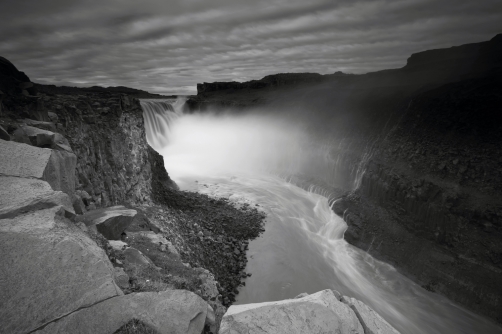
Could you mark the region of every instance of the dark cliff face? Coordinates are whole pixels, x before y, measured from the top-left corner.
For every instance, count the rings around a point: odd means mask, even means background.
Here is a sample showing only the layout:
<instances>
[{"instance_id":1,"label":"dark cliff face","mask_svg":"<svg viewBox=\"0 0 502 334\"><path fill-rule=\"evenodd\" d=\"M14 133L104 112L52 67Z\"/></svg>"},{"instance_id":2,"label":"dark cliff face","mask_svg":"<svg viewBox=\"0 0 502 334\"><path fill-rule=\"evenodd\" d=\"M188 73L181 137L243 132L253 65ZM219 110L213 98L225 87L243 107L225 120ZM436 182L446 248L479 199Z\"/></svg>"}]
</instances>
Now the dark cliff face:
<instances>
[{"instance_id":1,"label":"dark cliff face","mask_svg":"<svg viewBox=\"0 0 502 334\"><path fill-rule=\"evenodd\" d=\"M500 94L502 73L502 34L489 41L445 49L427 51L412 55L404 68L359 75L337 75L319 76L316 83L299 80L288 85L258 87L255 82L239 84L239 89L222 85L211 86L187 102L195 110L227 108L244 112L255 108L267 113L281 114L306 124L318 138L329 138L340 145L331 146L329 154L336 163L336 176L325 177L312 171L302 177L327 190L344 188L346 195L334 207L336 212L343 215L349 227L345 235L347 241L394 265L401 271L428 289L439 292L476 311L502 322L502 291L499 283L502 279L502 169L502 134L502 98ZM329 200L340 196L336 190Z\"/></svg>"},{"instance_id":2,"label":"dark cliff face","mask_svg":"<svg viewBox=\"0 0 502 334\"><path fill-rule=\"evenodd\" d=\"M109 88L95 87L85 88L46 86L31 83L28 77L2 57L0 67L0 80L5 90L1 103L0 116L4 128L12 134L28 119L43 121L31 125L59 133L66 137L77 158L75 191L82 196L88 208L101 207L121 203L138 204L146 204L153 202L152 190L164 187L176 188L175 184L169 177L163 166L163 158L148 145L145 134L143 112L137 97L159 97L143 91L122 87L113 87ZM21 86L31 86L33 95L19 87L22 81L30 83Z\"/></svg>"}]
</instances>

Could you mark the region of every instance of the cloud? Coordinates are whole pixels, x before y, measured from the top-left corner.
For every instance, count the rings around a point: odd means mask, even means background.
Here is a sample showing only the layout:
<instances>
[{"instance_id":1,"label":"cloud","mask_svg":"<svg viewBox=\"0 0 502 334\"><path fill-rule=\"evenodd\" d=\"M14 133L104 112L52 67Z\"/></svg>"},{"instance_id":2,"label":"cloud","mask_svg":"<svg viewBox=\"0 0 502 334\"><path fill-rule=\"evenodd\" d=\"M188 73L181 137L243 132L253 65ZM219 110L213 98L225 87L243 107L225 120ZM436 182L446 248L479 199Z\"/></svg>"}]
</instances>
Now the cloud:
<instances>
[{"instance_id":1,"label":"cloud","mask_svg":"<svg viewBox=\"0 0 502 334\"><path fill-rule=\"evenodd\" d=\"M0 14L0 53L29 75L34 82L82 86L96 85L113 86L122 85L165 94L181 93L193 94L197 83L206 81L249 80L280 72L307 72L330 73L341 70L345 72L360 73L388 68L402 67L411 53L431 49L487 40L501 32L500 17L502 13L502 3L498 0L471 1L457 0L372 0L344 1L256 0L251 2L242 0L153 0L138 2L133 0L83 1L51 0L4 0Z\"/></svg>"}]
</instances>

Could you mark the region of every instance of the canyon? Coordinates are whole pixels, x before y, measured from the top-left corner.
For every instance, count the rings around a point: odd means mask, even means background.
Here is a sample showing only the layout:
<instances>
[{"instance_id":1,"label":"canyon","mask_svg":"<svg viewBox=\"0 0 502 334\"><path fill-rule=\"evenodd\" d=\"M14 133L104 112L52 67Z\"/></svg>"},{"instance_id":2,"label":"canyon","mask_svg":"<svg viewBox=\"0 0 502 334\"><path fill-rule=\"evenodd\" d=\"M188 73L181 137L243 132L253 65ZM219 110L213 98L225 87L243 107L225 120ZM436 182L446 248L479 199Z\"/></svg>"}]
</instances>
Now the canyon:
<instances>
[{"instance_id":1,"label":"canyon","mask_svg":"<svg viewBox=\"0 0 502 334\"><path fill-rule=\"evenodd\" d=\"M145 125L149 116L144 103L177 99L125 87L60 87L35 84L6 59L0 57L0 149L2 153L0 222L2 245L1 327L8 332L35 333L95 332L111 333L137 322L162 333L213 333L278 332L270 323L271 316L278 320L282 332L313 332L338 328L341 332L376 333L398 332L365 303L330 289L285 300L232 306L246 280L249 247L268 228L263 212L250 205L236 205L227 199L183 190L173 181L166 155L161 155ZM500 324L502 320L502 187L502 113L502 34L489 41L413 54L403 68L359 75L349 74L283 73L248 82L222 82L197 84L198 95L187 97L181 112L186 115L254 115L284 119L300 126L308 136L290 155L303 159L293 166L276 165L274 170L283 180L327 198L329 207L348 224L343 239L379 260L388 263L416 283ZM321 322L317 323L304 318L304 310L310 310ZM45 290L54 292L50 298L38 293ZM284 146L297 144L287 136ZM173 314L174 321L164 319L164 314ZM72 291L60 286L77 286Z\"/></svg>"},{"instance_id":2,"label":"canyon","mask_svg":"<svg viewBox=\"0 0 502 334\"><path fill-rule=\"evenodd\" d=\"M490 41L412 54L403 68L358 75L338 73L326 75L311 73L280 74L249 82L205 83L197 85L198 94L186 102L192 112L210 112L216 110L230 110L235 113L262 112L284 116L306 125L319 145L328 145L327 155L317 157L333 168L309 166L293 175L298 185L306 187L316 185L315 189L334 202L333 209L349 224L344 238L350 243L391 264L427 289L444 295L456 302L500 322L502 289L500 282L502 270L501 225L502 212L501 173L501 121L502 35L497 35Z\"/></svg>"}]
</instances>

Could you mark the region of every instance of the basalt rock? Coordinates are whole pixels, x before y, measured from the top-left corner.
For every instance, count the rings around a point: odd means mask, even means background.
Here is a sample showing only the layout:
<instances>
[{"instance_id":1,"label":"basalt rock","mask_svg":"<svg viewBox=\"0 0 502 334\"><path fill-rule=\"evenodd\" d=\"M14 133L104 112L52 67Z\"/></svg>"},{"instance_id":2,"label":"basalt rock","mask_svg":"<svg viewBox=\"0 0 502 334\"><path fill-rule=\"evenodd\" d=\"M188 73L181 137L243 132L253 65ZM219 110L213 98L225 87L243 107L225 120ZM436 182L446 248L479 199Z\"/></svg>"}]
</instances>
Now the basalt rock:
<instances>
[{"instance_id":1,"label":"basalt rock","mask_svg":"<svg viewBox=\"0 0 502 334\"><path fill-rule=\"evenodd\" d=\"M317 293L300 298L280 301L251 304L235 305L231 306L223 318L220 329L220 334L259 333L285 333L289 334L298 333L323 333L364 334L365 332L355 313L349 306L338 300L335 294L330 290L324 290Z\"/></svg>"},{"instance_id":2,"label":"basalt rock","mask_svg":"<svg viewBox=\"0 0 502 334\"><path fill-rule=\"evenodd\" d=\"M81 308L85 308L122 293L114 282L113 269L104 251L97 246L90 238L65 217L63 207L55 206L50 208L33 211L10 218L0 219L0 250L2 257L0 268L2 275L0 290L0 326L3 331L10 333L27 333L38 329Z\"/></svg>"},{"instance_id":3,"label":"basalt rock","mask_svg":"<svg viewBox=\"0 0 502 334\"><path fill-rule=\"evenodd\" d=\"M108 299L91 307L81 309L57 321L51 323L35 333L61 334L70 333L108 334L114 332L133 319L138 320L160 333L171 334L201 334L207 316L208 304L195 294L185 290L171 290L160 292L147 292L131 294Z\"/></svg>"},{"instance_id":4,"label":"basalt rock","mask_svg":"<svg viewBox=\"0 0 502 334\"><path fill-rule=\"evenodd\" d=\"M60 190L71 196L73 194L75 185L74 173L76 158L74 154L67 152L35 147L24 144L8 141L0 140L0 155L4 157L10 157L3 160L0 164L0 174L26 178L33 178L47 181L51 186L53 190Z\"/></svg>"},{"instance_id":5,"label":"basalt rock","mask_svg":"<svg viewBox=\"0 0 502 334\"><path fill-rule=\"evenodd\" d=\"M109 240L120 240L123 233L131 223L134 217L137 213L137 211L132 209L128 209L123 206L115 206L106 208L99 209L88 212L83 215L78 217L76 221L83 222L89 228L96 228L103 236Z\"/></svg>"}]
</instances>

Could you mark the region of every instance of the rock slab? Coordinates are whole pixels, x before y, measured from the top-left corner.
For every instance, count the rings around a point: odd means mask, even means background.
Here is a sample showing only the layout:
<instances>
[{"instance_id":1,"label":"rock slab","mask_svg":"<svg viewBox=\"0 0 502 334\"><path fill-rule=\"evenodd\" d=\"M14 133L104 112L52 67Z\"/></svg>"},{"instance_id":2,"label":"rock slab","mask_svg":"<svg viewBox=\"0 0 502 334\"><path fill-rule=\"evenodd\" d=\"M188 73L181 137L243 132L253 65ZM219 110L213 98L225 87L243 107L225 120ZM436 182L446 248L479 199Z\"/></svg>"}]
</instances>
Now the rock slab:
<instances>
[{"instance_id":1,"label":"rock slab","mask_svg":"<svg viewBox=\"0 0 502 334\"><path fill-rule=\"evenodd\" d=\"M137 211L132 209L128 209L123 206L114 206L106 208L99 209L88 212L82 216L78 217L78 221L84 222L87 227L95 226L102 235L109 240L121 240L121 235L131 223L134 217L137 213Z\"/></svg>"},{"instance_id":2,"label":"rock slab","mask_svg":"<svg viewBox=\"0 0 502 334\"><path fill-rule=\"evenodd\" d=\"M25 333L33 331L80 308L90 306L111 297L122 295L122 291L114 284L113 269L104 251L82 231L64 217L64 209L61 205L26 213L12 218L0 219L0 253L2 257L0 264L0 327L4 333Z\"/></svg>"},{"instance_id":3,"label":"rock slab","mask_svg":"<svg viewBox=\"0 0 502 334\"><path fill-rule=\"evenodd\" d=\"M75 189L75 180L74 176L76 163L76 156L72 153L64 151L58 151L45 148L40 148L21 143L0 140L0 156L4 157L0 162L0 175L39 179L47 181L51 186L53 190L60 190L71 196Z\"/></svg>"},{"instance_id":4,"label":"rock slab","mask_svg":"<svg viewBox=\"0 0 502 334\"><path fill-rule=\"evenodd\" d=\"M62 334L67 333L111 334L133 319L137 319L162 334L201 334L206 318L208 307L207 303L194 293L184 290L169 290L167 291L138 293L112 298L88 308L80 310L58 321L53 322L36 333Z\"/></svg>"},{"instance_id":5,"label":"rock slab","mask_svg":"<svg viewBox=\"0 0 502 334\"><path fill-rule=\"evenodd\" d=\"M339 300L331 290L324 290L302 298L271 302L231 306L223 317L219 334L247 334L272 333L276 334L315 333L365 334L364 330L356 315L350 307Z\"/></svg>"}]
</instances>

